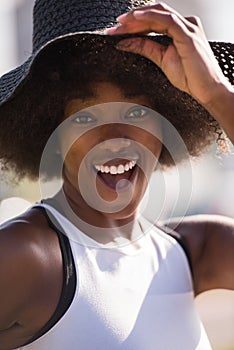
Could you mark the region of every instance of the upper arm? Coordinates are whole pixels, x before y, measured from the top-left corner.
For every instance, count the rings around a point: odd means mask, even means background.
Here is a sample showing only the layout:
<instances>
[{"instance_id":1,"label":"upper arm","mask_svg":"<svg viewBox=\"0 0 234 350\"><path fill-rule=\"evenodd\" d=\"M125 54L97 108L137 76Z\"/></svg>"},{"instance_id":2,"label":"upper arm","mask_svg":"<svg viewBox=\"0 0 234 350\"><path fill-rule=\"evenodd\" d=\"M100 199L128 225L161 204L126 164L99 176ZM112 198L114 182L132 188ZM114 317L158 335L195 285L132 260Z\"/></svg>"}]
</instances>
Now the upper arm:
<instances>
[{"instance_id":1,"label":"upper arm","mask_svg":"<svg viewBox=\"0 0 234 350\"><path fill-rule=\"evenodd\" d=\"M205 228L205 239L203 251L201 258L202 284L203 289L206 290L217 288L234 289L234 219L229 218L222 216L210 216Z\"/></svg>"},{"instance_id":2,"label":"upper arm","mask_svg":"<svg viewBox=\"0 0 234 350\"><path fill-rule=\"evenodd\" d=\"M29 284L27 273L27 264L30 266L27 256L25 253L24 242L19 240L22 235L15 232L18 228L17 225L13 225L13 227L5 227L0 230L0 286L1 284L0 293L0 331L10 327L13 323L18 321L18 315L20 308L20 304L23 303L25 292L25 284Z\"/></svg>"},{"instance_id":3,"label":"upper arm","mask_svg":"<svg viewBox=\"0 0 234 350\"><path fill-rule=\"evenodd\" d=\"M25 343L49 320L55 309L61 292L62 276L61 254L57 247L57 236L39 225L34 225L31 214L24 217L22 216L0 226L0 350L16 348Z\"/></svg>"},{"instance_id":4,"label":"upper arm","mask_svg":"<svg viewBox=\"0 0 234 350\"><path fill-rule=\"evenodd\" d=\"M12 348L20 344L14 343L22 338L23 342L25 329L23 323L25 314L33 301L33 295L37 287L37 281L39 270L39 266L35 258L37 255L36 248L29 239L27 239L32 232L31 225L24 222L14 222L3 226L0 230L0 349L5 349Z\"/></svg>"},{"instance_id":5,"label":"upper arm","mask_svg":"<svg viewBox=\"0 0 234 350\"><path fill-rule=\"evenodd\" d=\"M185 217L182 221L177 219L176 218L168 223L168 227L172 227L181 234L187 247L192 265L192 269L195 293L198 294L204 291L217 288L232 289L234 290L234 219L217 215L197 215Z\"/></svg>"}]
</instances>

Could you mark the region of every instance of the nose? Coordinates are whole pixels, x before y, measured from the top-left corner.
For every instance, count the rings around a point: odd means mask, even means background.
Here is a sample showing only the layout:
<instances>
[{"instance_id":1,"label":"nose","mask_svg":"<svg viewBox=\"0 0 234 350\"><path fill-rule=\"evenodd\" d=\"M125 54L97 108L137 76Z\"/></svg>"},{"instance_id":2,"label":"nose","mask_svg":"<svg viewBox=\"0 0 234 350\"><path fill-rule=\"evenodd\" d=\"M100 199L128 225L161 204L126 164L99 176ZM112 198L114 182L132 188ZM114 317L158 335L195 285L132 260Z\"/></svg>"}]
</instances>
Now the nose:
<instances>
[{"instance_id":1,"label":"nose","mask_svg":"<svg viewBox=\"0 0 234 350\"><path fill-rule=\"evenodd\" d=\"M100 145L100 149L103 150L108 150L112 152L118 152L130 146L131 142L129 139L123 138L114 138L112 139L106 140L101 143Z\"/></svg>"}]
</instances>

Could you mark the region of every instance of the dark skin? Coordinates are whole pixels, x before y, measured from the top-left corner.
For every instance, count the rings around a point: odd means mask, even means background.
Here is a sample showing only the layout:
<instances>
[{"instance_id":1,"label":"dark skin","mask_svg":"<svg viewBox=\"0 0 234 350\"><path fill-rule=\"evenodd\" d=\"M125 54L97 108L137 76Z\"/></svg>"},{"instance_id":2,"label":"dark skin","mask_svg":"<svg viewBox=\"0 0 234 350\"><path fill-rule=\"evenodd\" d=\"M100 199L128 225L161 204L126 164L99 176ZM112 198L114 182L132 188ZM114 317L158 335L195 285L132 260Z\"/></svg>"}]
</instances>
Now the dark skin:
<instances>
[{"instance_id":1,"label":"dark skin","mask_svg":"<svg viewBox=\"0 0 234 350\"><path fill-rule=\"evenodd\" d=\"M31 209L24 214L2 225L0 237L0 279L1 283L0 294L0 350L14 349L24 344L49 320L56 308L61 292L63 279L61 251L56 233L49 227L47 221L41 212L36 209ZM224 129L232 141L234 140L233 118L234 102L234 90L224 78L207 47L205 36L199 23L193 18L186 19L161 3L152 7L144 8L142 17L137 19L132 12L119 21L123 24L116 31L121 32L144 32L155 31L161 33L169 33L174 39L174 45L165 52L156 43L141 45L135 39L133 52L139 52L148 57L161 67L174 85L186 91L192 95L210 111ZM195 295L211 289L218 288L234 289L234 219L218 216L202 215L183 218L183 220L175 219L168 224L177 230L185 238L191 259ZM135 212L141 196L135 198L131 206L127 210L116 216L94 211L84 203L75 184L73 174L74 168L70 167L69 154L65 162L64 190L67 200L77 214L81 214L86 221L94 220L97 227L118 227L120 234L125 235L125 231L121 230L121 226L132 221L135 217ZM102 89L102 94L105 98L97 103L122 101L147 105L147 102L143 96L128 100L116 87L104 86L99 86L97 90ZM76 111L87 106L82 105L82 101L78 99L68 104L63 118L66 118ZM160 140L154 139L152 151L156 157L160 152ZM100 186L101 195L111 202L113 194ZM130 139L136 136L134 128L128 130ZM145 179L139 175L138 180L144 188L146 184ZM106 131L106 138L113 138L112 129ZM114 89L115 99L108 93ZM145 144L148 137L144 137L140 141ZM132 236L124 236L130 243ZM108 92L106 96L103 92L103 88ZM120 129L120 138L124 137ZM127 49L131 50L128 42ZM199 47L198 42L204 43ZM76 151L75 144L72 151Z\"/></svg>"},{"instance_id":2,"label":"dark skin","mask_svg":"<svg viewBox=\"0 0 234 350\"><path fill-rule=\"evenodd\" d=\"M58 303L61 291L63 278L61 253L56 233L49 228L46 219L37 209L32 209L17 219L12 220L3 226L1 230L1 244L0 265L1 285L0 294L1 306L0 327L0 350L14 349L27 342L51 317ZM176 230L185 238L192 263L194 287L195 296L205 291L218 288L234 289L234 277L233 273L234 263L233 249L234 243L234 220L225 217L217 216L202 215L200 216L186 217L179 225Z\"/></svg>"},{"instance_id":3,"label":"dark skin","mask_svg":"<svg viewBox=\"0 0 234 350\"><path fill-rule=\"evenodd\" d=\"M173 40L173 44L166 48L149 40L143 38L125 39L119 43L119 49L140 54L151 60L159 66L173 85L191 95L211 113L225 131L233 144L234 140L233 119L233 109L234 105L233 98L234 93L233 87L224 76L215 59L212 53L204 32L200 19L194 16L188 17L184 17L174 9L163 3L145 7L125 14L119 17L119 26L106 31L110 34L140 33L145 34L153 32L160 34L168 34Z\"/></svg>"}]
</instances>

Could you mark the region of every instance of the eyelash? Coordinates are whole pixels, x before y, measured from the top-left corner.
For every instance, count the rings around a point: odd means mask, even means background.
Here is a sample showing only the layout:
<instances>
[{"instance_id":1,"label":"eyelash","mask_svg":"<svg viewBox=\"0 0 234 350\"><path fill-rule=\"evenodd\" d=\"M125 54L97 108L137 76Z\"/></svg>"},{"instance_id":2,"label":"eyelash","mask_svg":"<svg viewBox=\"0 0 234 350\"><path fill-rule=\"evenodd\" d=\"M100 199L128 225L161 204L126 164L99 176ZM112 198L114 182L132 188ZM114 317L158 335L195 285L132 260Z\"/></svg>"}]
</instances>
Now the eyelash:
<instances>
[{"instance_id":1,"label":"eyelash","mask_svg":"<svg viewBox=\"0 0 234 350\"><path fill-rule=\"evenodd\" d=\"M86 115L82 114L84 115L79 115L74 118L73 121L79 124L88 124L93 123L97 121L96 118L93 117L89 115ZM82 118L86 120L85 121L83 120L82 119Z\"/></svg>"},{"instance_id":2,"label":"eyelash","mask_svg":"<svg viewBox=\"0 0 234 350\"><path fill-rule=\"evenodd\" d=\"M144 118L147 113L147 109L142 107L133 107L128 111L124 117L126 119L135 120L139 120L144 119ZM97 120L94 116L90 115L81 114L80 116L79 114L72 120L76 123L82 125L82 124L85 125L95 123ZM140 112L140 116L139 114Z\"/></svg>"},{"instance_id":3,"label":"eyelash","mask_svg":"<svg viewBox=\"0 0 234 350\"><path fill-rule=\"evenodd\" d=\"M139 107L135 107L131 109L129 110L131 111L128 111L125 117L127 119L134 119L136 120L143 119L143 117L147 114L147 110L145 108ZM132 116L130 115L137 111L137 115L132 115ZM140 111L140 116L139 114Z\"/></svg>"}]
</instances>

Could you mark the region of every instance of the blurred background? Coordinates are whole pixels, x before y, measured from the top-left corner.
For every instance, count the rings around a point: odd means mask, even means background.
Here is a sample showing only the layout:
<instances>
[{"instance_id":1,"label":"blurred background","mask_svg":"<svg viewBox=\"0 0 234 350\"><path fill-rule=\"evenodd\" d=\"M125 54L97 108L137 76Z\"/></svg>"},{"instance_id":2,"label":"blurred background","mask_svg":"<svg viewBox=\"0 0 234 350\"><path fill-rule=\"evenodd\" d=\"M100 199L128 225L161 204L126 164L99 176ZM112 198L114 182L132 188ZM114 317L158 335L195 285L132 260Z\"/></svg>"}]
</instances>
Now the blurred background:
<instances>
[{"instance_id":1,"label":"blurred background","mask_svg":"<svg viewBox=\"0 0 234 350\"><path fill-rule=\"evenodd\" d=\"M155 210L161 218L172 216L208 213L226 215L234 218L234 163L233 146L229 155L217 156L217 150L214 144L209 153L198 159L173 171L163 174L159 172L154 174L150 184L150 197L145 207L146 215L150 218L155 217ZM0 75L2 75L25 61L31 53L32 18L33 0L1 0L0 7ZM196 301L198 309L214 349L219 350L234 350L234 292L218 290L206 293L198 297ZM202 20L208 39L212 41L229 41L234 42L234 24L233 20L234 6L234 0L225 0L221 2L210 0L168 0L167 3L185 15L198 15ZM7 179L1 179L0 184L0 223L24 210L41 197L39 184L30 182L26 180L17 185L7 183Z\"/></svg>"}]
</instances>

